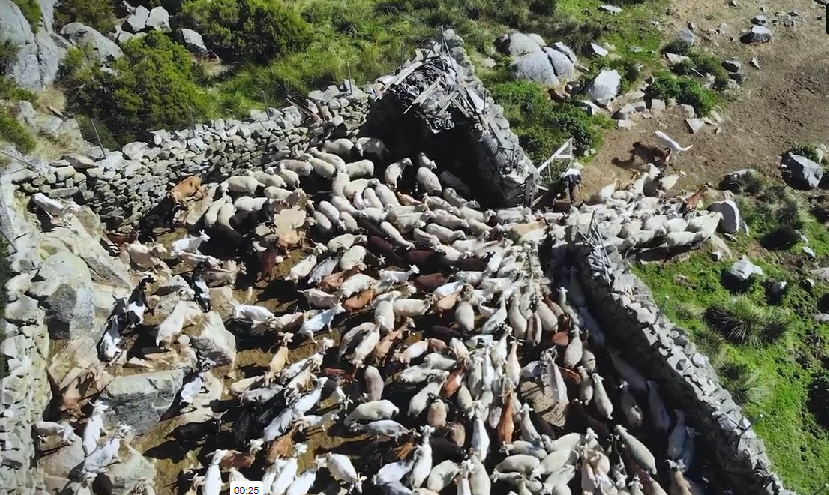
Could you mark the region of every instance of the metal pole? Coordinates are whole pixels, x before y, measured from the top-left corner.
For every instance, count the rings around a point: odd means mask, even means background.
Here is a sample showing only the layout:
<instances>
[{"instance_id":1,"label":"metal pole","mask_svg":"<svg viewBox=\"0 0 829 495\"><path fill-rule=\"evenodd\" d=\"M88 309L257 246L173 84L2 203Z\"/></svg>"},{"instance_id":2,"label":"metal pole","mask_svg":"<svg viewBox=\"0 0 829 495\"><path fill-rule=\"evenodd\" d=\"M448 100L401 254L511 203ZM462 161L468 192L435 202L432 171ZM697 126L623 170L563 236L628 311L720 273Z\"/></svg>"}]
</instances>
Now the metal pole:
<instances>
[{"instance_id":1,"label":"metal pole","mask_svg":"<svg viewBox=\"0 0 829 495\"><path fill-rule=\"evenodd\" d=\"M106 158L106 152L105 148L104 148L101 140L94 120L90 116L90 121L97 139L104 158Z\"/></svg>"},{"instance_id":2,"label":"metal pole","mask_svg":"<svg viewBox=\"0 0 829 495\"><path fill-rule=\"evenodd\" d=\"M269 107L267 98L266 94L264 90L260 90L260 92L263 97L263 103L265 104L266 112L268 107Z\"/></svg>"},{"instance_id":3,"label":"metal pole","mask_svg":"<svg viewBox=\"0 0 829 495\"><path fill-rule=\"evenodd\" d=\"M349 89L349 94L353 94L353 87L354 81L353 81L351 72L350 67L350 62L348 61L346 62L347 68L348 83Z\"/></svg>"},{"instance_id":4,"label":"metal pole","mask_svg":"<svg viewBox=\"0 0 829 495\"><path fill-rule=\"evenodd\" d=\"M192 107L188 105L188 112L190 123L190 136L195 138L194 120L193 118Z\"/></svg>"}]
</instances>

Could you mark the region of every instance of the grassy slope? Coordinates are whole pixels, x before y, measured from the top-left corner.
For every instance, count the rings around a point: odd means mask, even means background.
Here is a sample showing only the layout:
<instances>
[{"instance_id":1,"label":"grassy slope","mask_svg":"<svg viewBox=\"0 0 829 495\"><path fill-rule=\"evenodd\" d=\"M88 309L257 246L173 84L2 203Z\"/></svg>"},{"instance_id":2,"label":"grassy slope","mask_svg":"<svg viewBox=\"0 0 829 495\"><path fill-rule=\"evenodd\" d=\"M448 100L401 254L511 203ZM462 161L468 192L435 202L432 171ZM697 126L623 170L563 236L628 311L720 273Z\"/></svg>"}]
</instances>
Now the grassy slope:
<instances>
[{"instance_id":1,"label":"grassy slope","mask_svg":"<svg viewBox=\"0 0 829 495\"><path fill-rule=\"evenodd\" d=\"M819 266L820 262L809 262L800 250L802 243L787 250L771 251L764 249L759 242L763 235L777 227L778 212L769 208L767 199L743 198L740 202L751 233L730 246L735 259L744 254L765 271L767 280L787 280L790 288L780 305L788 309L792 316L787 333L776 342L761 346L724 343L704 321L701 311L716 304L726 303L733 296L720 283L720 273L734 261L713 262L708 253L698 252L681 261L641 266L634 269L652 289L657 300L664 301L667 295L666 314L678 325L688 330L700 345L713 359L727 388L748 395L743 410L753 422L757 432L765 442L769 455L787 486L802 493L810 493L822 486L829 471L829 432L817 425L807 406L807 396L812 377L821 367L829 351L829 327L814 322L812 316L817 310L817 300L829 290L829 286L818 283L810 293L800 283L808 276L808 269ZM806 220L803 231L820 261L829 256L829 233L824 226L806 215L805 210L801 214ZM723 370L726 365L744 366L747 374L753 374L754 383L746 385ZM761 308L768 308L763 285L756 282L747 296Z\"/></svg>"}]
</instances>

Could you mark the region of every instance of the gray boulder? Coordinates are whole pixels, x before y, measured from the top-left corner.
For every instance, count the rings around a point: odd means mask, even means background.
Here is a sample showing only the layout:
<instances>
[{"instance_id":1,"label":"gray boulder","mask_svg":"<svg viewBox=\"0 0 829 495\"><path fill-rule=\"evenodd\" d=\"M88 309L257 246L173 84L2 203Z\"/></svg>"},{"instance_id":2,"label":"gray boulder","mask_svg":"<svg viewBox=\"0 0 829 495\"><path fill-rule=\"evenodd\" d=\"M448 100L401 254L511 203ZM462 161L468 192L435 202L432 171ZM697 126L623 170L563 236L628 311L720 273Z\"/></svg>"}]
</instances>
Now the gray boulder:
<instances>
[{"instance_id":1,"label":"gray boulder","mask_svg":"<svg viewBox=\"0 0 829 495\"><path fill-rule=\"evenodd\" d=\"M578 59L574 51L570 47L559 41L559 42L554 43L553 48L558 51L566 55L570 60L573 64L577 65L579 64Z\"/></svg>"},{"instance_id":2,"label":"gray boulder","mask_svg":"<svg viewBox=\"0 0 829 495\"><path fill-rule=\"evenodd\" d=\"M538 42L529 36L523 33L516 32L503 36L500 40L500 47L503 52L513 57L517 57L532 53L541 51L541 47Z\"/></svg>"},{"instance_id":3,"label":"gray boulder","mask_svg":"<svg viewBox=\"0 0 829 495\"><path fill-rule=\"evenodd\" d=\"M765 43L770 41L772 37L772 32L768 27L764 26L753 26L750 31L741 38L744 43L751 43L755 44L760 43Z\"/></svg>"},{"instance_id":4,"label":"gray boulder","mask_svg":"<svg viewBox=\"0 0 829 495\"><path fill-rule=\"evenodd\" d=\"M184 370L178 369L130 375L116 377L107 387L101 397L111 408L105 415L110 425L116 426L120 423L125 423L131 425L136 436L145 434L157 423L162 415L168 410L182 385L184 377Z\"/></svg>"},{"instance_id":5,"label":"gray boulder","mask_svg":"<svg viewBox=\"0 0 829 495\"><path fill-rule=\"evenodd\" d=\"M709 211L722 213L722 217L719 223L719 227L720 231L730 234L735 234L740 230L741 222L740 212L736 203L732 200L727 200L715 202L708 206Z\"/></svg>"},{"instance_id":6,"label":"gray boulder","mask_svg":"<svg viewBox=\"0 0 829 495\"><path fill-rule=\"evenodd\" d=\"M0 0L0 32L3 38L8 40L18 47L17 57L10 67L9 74L20 86L31 89L39 89L55 80L60 63L66 52L67 43L51 32L51 10L49 10L48 26L35 32L23 15L19 7L10 0Z\"/></svg>"},{"instance_id":7,"label":"gray boulder","mask_svg":"<svg viewBox=\"0 0 829 495\"><path fill-rule=\"evenodd\" d=\"M200 33L188 28L183 28L181 31L181 37L185 45L190 52L199 55L207 55L209 52Z\"/></svg>"},{"instance_id":8,"label":"gray boulder","mask_svg":"<svg viewBox=\"0 0 829 495\"><path fill-rule=\"evenodd\" d=\"M121 461L113 465L98 477L95 483L100 483L104 487L104 492L113 495L126 495L132 492L140 482L146 483L150 486L154 486L154 480L157 473L155 468L139 451L128 445L125 447L126 453L119 456Z\"/></svg>"},{"instance_id":9,"label":"gray boulder","mask_svg":"<svg viewBox=\"0 0 829 495\"><path fill-rule=\"evenodd\" d=\"M600 45L599 45L595 43L591 43L590 48L592 53L596 56L600 57L604 57L608 55L609 51Z\"/></svg>"},{"instance_id":10,"label":"gray boulder","mask_svg":"<svg viewBox=\"0 0 829 495\"><path fill-rule=\"evenodd\" d=\"M170 15L164 7L158 6L152 9L146 22L146 26L153 29L168 32L170 31Z\"/></svg>"},{"instance_id":11,"label":"gray boulder","mask_svg":"<svg viewBox=\"0 0 829 495\"><path fill-rule=\"evenodd\" d=\"M216 311L210 311L205 315L204 324L200 331L195 335L191 337L191 343L194 348L219 365L230 364L234 363L236 352L236 343L233 334L226 329L221 317Z\"/></svg>"},{"instance_id":12,"label":"gray boulder","mask_svg":"<svg viewBox=\"0 0 829 495\"><path fill-rule=\"evenodd\" d=\"M92 46L98 59L103 62L111 58L116 59L122 56L123 53L117 44L91 27L78 23L69 23L62 28L61 33L64 37L68 38L74 45L79 46L83 44L88 44Z\"/></svg>"},{"instance_id":13,"label":"gray boulder","mask_svg":"<svg viewBox=\"0 0 829 495\"><path fill-rule=\"evenodd\" d=\"M618 71L614 69L601 71L591 83L587 87L586 92L592 101L606 101L615 98L618 94L621 82L621 77Z\"/></svg>"},{"instance_id":14,"label":"gray boulder","mask_svg":"<svg viewBox=\"0 0 829 495\"><path fill-rule=\"evenodd\" d=\"M741 282L746 282L752 279L756 276L763 276L764 272L761 268L754 264L744 255L741 258L741 259L732 264L728 271L729 274L737 280Z\"/></svg>"},{"instance_id":15,"label":"gray boulder","mask_svg":"<svg viewBox=\"0 0 829 495\"><path fill-rule=\"evenodd\" d=\"M783 158L783 166L784 164L790 180L795 186L807 189L813 189L817 188L821 181L824 173L822 166L816 162L806 157L791 153L786 153Z\"/></svg>"},{"instance_id":16,"label":"gray boulder","mask_svg":"<svg viewBox=\"0 0 829 495\"><path fill-rule=\"evenodd\" d=\"M82 259L66 250L55 254L46 259L33 279L30 294L41 300L46 313L46 321L52 338L65 339L72 337L90 336L94 328L94 295L91 288L92 282L90 271Z\"/></svg>"},{"instance_id":17,"label":"gray boulder","mask_svg":"<svg viewBox=\"0 0 829 495\"><path fill-rule=\"evenodd\" d=\"M685 42L692 46L696 43L696 37L693 31L687 28L682 28L684 29L680 30L677 36L677 39Z\"/></svg>"},{"instance_id":18,"label":"gray boulder","mask_svg":"<svg viewBox=\"0 0 829 495\"><path fill-rule=\"evenodd\" d=\"M145 28L150 12L145 6L138 6L135 10L127 19L124 26L129 32L136 33L141 31Z\"/></svg>"},{"instance_id":19,"label":"gray boulder","mask_svg":"<svg viewBox=\"0 0 829 495\"><path fill-rule=\"evenodd\" d=\"M519 57L513 61L512 68L514 73L517 78L535 82L542 85L551 87L559 85L559 80L547 54L541 51L537 51Z\"/></svg>"},{"instance_id":20,"label":"gray boulder","mask_svg":"<svg viewBox=\"0 0 829 495\"><path fill-rule=\"evenodd\" d=\"M544 52L548 57L555 71L556 76L560 79L569 79L575 76L576 70L574 63L563 53L557 50L549 48L544 48Z\"/></svg>"}]
</instances>

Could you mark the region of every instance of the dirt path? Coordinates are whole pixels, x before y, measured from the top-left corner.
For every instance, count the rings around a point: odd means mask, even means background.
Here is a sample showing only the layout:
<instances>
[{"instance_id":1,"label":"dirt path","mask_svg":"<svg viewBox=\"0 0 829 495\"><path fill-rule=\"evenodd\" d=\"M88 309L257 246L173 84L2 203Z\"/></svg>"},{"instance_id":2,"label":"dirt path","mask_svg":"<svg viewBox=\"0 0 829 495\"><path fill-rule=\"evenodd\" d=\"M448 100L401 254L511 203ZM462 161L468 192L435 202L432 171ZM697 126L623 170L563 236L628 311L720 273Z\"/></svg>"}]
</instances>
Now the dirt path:
<instances>
[{"instance_id":1,"label":"dirt path","mask_svg":"<svg viewBox=\"0 0 829 495\"><path fill-rule=\"evenodd\" d=\"M693 21L699 39L698 47L720 57L739 60L748 76L747 81L722 108L722 132L715 135L713 127L708 126L694 136L688 131L681 108L673 108L649 120L637 116L633 130L614 130L607 133L604 144L585 171L585 192L592 191L616 178L629 179L632 174L629 168L616 164L629 160L633 142L653 143L653 130L661 129L684 145L693 144L692 149L676 157L674 167L689 174L678 184L677 189L690 189L707 181L716 182L727 172L744 168L754 168L770 175L776 175L779 155L796 142L829 142L829 36L825 31L825 21L816 17L825 15L824 8L811 0L790 0L761 12L758 2L738 2L739 7L728 7L727 2L716 0L691 2L677 2L663 22L663 31L667 37ZM770 43L758 46L745 46L738 39L740 30L749 28L751 18L758 14L767 15L774 38ZM799 12L795 26L790 28L771 24L776 17L774 9ZM724 34L708 34L709 29L715 29L725 22ZM759 70L748 65L752 57L757 57L761 66Z\"/></svg>"}]
</instances>

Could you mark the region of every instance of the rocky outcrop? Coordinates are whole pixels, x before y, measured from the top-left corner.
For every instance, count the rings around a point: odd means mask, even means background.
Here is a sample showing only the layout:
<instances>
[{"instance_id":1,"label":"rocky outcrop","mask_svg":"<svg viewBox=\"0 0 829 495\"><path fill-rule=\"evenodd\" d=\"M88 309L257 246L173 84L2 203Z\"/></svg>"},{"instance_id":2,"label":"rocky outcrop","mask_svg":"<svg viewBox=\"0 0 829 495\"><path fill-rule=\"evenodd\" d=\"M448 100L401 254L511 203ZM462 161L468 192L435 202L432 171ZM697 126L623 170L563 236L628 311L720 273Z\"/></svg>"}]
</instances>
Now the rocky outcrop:
<instances>
[{"instance_id":1,"label":"rocky outcrop","mask_svg":"<svg viewBox=\"0 0 829 495\"><path fill-rule=\"evenodd\" d=\"M739 494L791 495L771 468L763 443L752 429L751 423L742 413L727 390L722 387L713 368L690 340L687 333L667 320L645 285L630 270L626 263L616 251L606 253L599 243L588 241L589 236L577 235L580 239L571 245L572 258L578 265L583 292L587 297L591 313L603 327L610 342L624 352L627 359L637 363L646 375L654 378L660 390L685 411L689 425L702 432L710 447L705 456L713 456L714 464L721 467L728 480Z\"/></svg>"},{"instance_id":2,"label":"rocky outcrop","mask_svg":"<svg viewBox=\"0 0 829 495\"><path fill-rule=\"evenodd\" d=\"M0 477L6 494L31 494L43 488L62 489L66 483L66 473L76 465L79 455L73 446L61 450L61 455L47 458L46 466L55 468L44 476L36 474L31 463L36 457L31 428L34 422L41 419L53 395L47 372L60 388L85 368L105 375L96 354L97 330L111 309L113 296L122 296L131 284L125 267L117 260L94 253L99 246L81 220L87 216L82 213L67 228L45 234L15 193L14 174L0 174L0 230L10 245L7 255L11 271L17 274L9 280L4 288L8 301L1 323L4 339L0 345L9 373L0 383L0 430L8 440L0 445ZM68 337L62 350L53 356L50 352L50 332L52 337ZM95 260L97 268L93 269L88 260ZM111 278L97 276L96 269ZM122 288L116 288L121 276Z\"/></svg>"},{"instance_id":3,"label":"rocky outcrop","mask_svg":"<svg viewBox=\"0 0 829 495\"><path fill-rule=\"evenodd\" d=\"M80 46L84 44L91 46L98 59L103 62L121 57L123 53L117 44L93 28L77 22L66 24L61 30L61 34L72 42L76 46Z\"/></svg>"},{"instance_id":4,"label":"rocky outcrop","mask_svg":"<svg viewBox=\"0 0 829 495\"><path fill-rule=\"evenodd\" d=\"M63 39L52 32L51 23L51 10L47 10L44 14L44 26L38 30L39 26L30 26L17 5L10 0L0 0L0 33L18 47L17 60L11 67L10 74L20 86L31 89L40 89L46 85L51 84L56 78L60 62L65 54L68 44Z\"/></svg>"}]
</instances>

